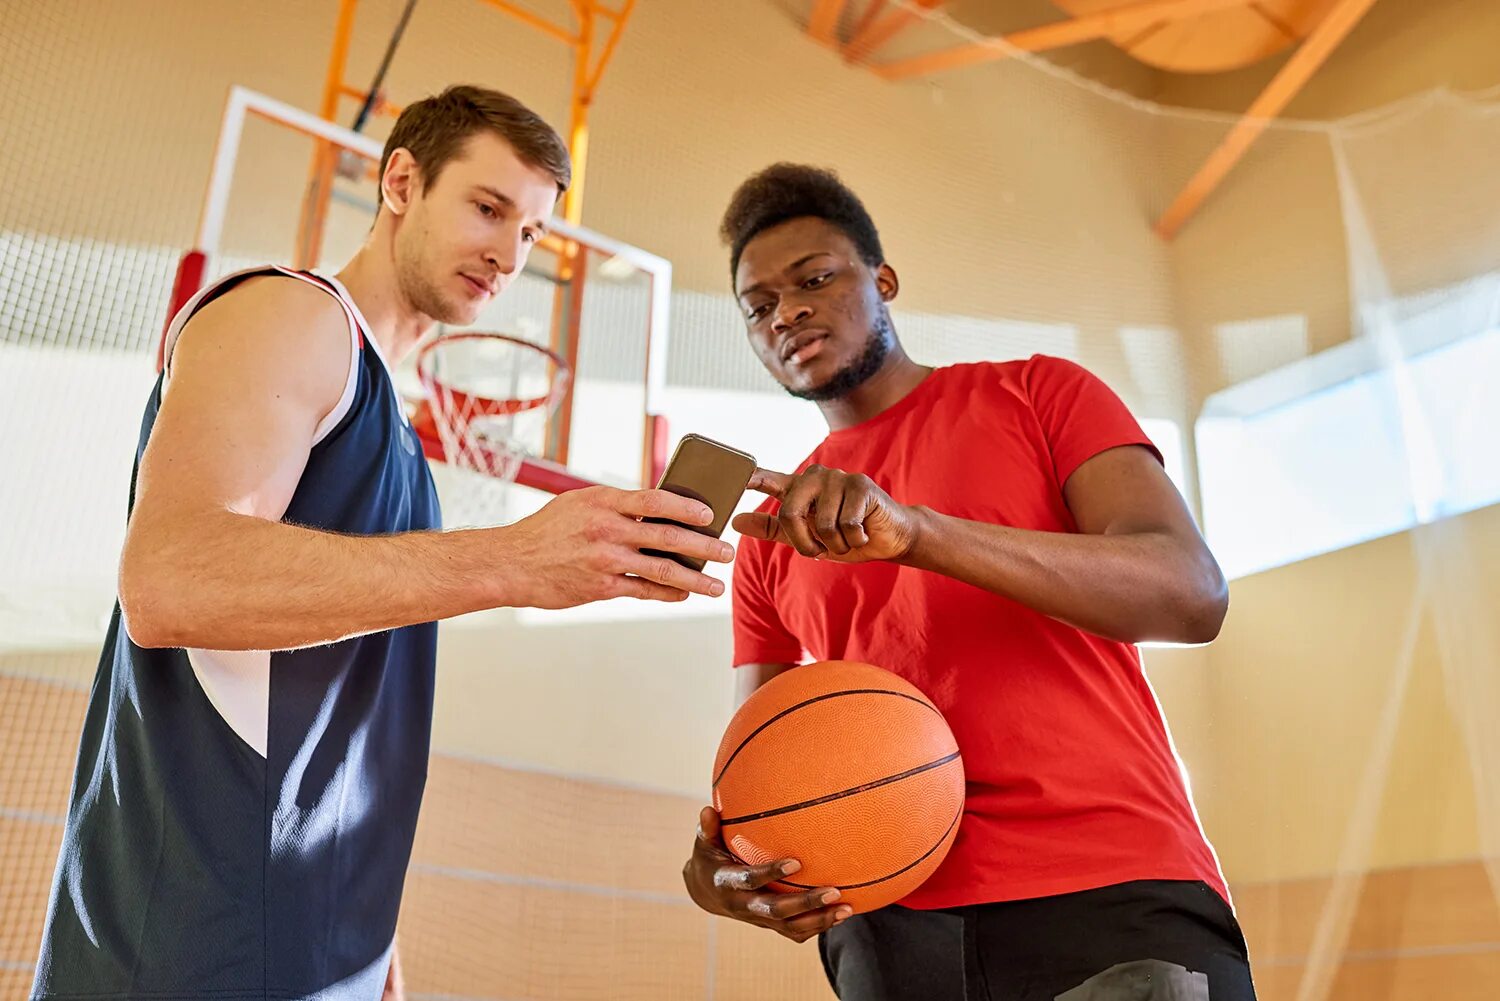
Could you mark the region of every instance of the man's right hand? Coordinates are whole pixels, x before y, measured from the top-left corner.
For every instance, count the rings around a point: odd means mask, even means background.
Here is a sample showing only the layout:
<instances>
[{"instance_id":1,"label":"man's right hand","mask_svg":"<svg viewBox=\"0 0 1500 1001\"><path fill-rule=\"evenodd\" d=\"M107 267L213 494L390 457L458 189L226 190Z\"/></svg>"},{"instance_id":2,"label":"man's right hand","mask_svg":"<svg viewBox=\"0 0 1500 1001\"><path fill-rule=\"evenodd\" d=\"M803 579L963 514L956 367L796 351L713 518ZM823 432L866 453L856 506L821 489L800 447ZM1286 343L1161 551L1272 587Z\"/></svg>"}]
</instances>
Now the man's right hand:
<instances>
[{"instance_id":1,"label":"man's right hand","mask_svg":"<svg viewBox=\"0 0 1500 1001\"><path fill-rule=\"evenodd\" d=\"M735 550L727 543L677 525L643 522L642 518L660 518L688 525L709 525L714 515L708 506L661 489L625 490L600 486L561 493L536 513L496 532L505 532L506 552L520 599L508 603L555 610L620 596L672 602L684 600L690 592L718 597L724 590L723 582L663 557L642 555L641 548L666 551L720 563L731 562Z\"/></svg>"},{"instance_id":2,"label":"man's right hand","mask_svg":"<svg viewBox=\"0 0 1500 1001\"><path fill-rule=\"evenodd\" d=\"M798 943L806 941L846 919L853 908L837 905L840 891L831 887L820 887L797 893L761 892L768 884L797 872L801 864L788 858L761 865L746 865L728 852L722 839L719 815L712 807L703 808L692 854L682 873L691 899L707 912L768 928Z\"/></svg>"}]
</instances>

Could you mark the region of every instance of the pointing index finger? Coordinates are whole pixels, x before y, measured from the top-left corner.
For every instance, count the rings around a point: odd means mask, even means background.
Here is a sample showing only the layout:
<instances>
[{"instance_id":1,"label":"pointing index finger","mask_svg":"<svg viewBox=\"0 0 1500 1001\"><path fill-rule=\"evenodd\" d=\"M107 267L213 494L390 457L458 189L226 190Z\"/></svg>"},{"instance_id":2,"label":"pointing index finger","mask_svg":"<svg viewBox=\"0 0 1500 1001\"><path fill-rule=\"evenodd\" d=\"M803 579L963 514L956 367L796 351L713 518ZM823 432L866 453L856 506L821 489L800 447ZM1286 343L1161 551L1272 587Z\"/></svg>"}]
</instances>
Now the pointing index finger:
<instances>
[{"instance_id":1,"label":"pointing index finger","mask_svg":"<svg viewBox=\"0 0 1500 1001\"><path fill-rule=\"evenodd\" d=\"M755 490L780 500L795 478L791 475L762 468L757 468L751 477L747 485L748 489Z\"/></svg>"}]
</instances>

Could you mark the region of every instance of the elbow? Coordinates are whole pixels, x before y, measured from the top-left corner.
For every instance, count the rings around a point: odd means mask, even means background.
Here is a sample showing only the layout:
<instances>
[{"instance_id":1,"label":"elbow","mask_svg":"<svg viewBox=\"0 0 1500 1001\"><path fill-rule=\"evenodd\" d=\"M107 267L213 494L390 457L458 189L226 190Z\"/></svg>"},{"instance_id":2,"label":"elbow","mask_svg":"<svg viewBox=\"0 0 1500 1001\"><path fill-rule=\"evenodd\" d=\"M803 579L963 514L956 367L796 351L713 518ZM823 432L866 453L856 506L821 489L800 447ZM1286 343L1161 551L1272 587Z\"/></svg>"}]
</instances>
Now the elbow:
<instances>
[{"instance_id":1,"label":"elbow","mask_svg":"<svg viewBox=\"0 0 1500 1001\"><path fill-rule=\"evenodd\" d=\"M1229 608L1229 596L1227 583L1216 564L1191 591L1182 598L1178 620L1181 633L1176 641L1187 644L1198 645L1210 643L1219 636Z\"/></svg>"},{"instance_id":2,"label":"elbow","mask_svg":"<svg viewBox=\"0 0 1500 1001\"><path fill-rule=\"evenodd\" d=\"M142 559L133 555L127 547L119 573L118 590L123 626L132 643L143 648L169 648L184 645L173 624L181 618L171 614L171 603L163 576Z\"/></svg>"}]
</instances>

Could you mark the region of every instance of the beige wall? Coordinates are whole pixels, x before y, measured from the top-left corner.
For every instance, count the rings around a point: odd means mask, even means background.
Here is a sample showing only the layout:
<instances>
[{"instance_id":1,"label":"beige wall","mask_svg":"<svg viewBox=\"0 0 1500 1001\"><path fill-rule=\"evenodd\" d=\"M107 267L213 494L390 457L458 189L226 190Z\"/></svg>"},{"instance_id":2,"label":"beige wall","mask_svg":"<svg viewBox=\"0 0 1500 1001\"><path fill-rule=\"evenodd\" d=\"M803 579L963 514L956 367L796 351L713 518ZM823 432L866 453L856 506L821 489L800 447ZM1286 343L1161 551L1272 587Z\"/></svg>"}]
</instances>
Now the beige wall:
<instances>
[{"instance_id":1,"label":"beige wall","mask_svg":"<svg viewBox=\"0 0 1500 1001\"><path fill-rule=\"evenodd\" d=\"M1389 867L1472 858L1484 853L1481 806L1493 802L1495 775L1473 771L1457 709L1470 698L1490 698L1486 681L1500 655L1488 626L1471 618L1446 631L1439 630L1434 608L1500 608L1500 507L1490 507L1444 523L1446 557L1427 584L1425 601L1418 593L1418 557L1429 536L1406 532L1236 581L1231 588L1232 611L1221 639L1208 650L1209 689L1202 716L1180 716L1177 730L1211 728L1214 795L1205 816L1232 878L1249 882L1326 874L1344 867ZM1492 761L1493 728L1475 746L1473 761ZM1500 818L1485 814L1488 830Z\"/></svg>"},{"instance_id":2,"label":"beige wall","mask_svg":"<svg viewBox=\"0 0 1500 1001\"><path fill-rule=\"evenodd\" d=\"M641 2L600 89L594 113L585 212L586 223L671 258L683 285L717 291L726 288L726 258L715 236L719 214L738 181L777 158L838 166L870 203L905 280L909 308L1075 322L1093 333L1111 333L1119 323L1169 323L1171 312L1165 254L1140 224L1131 170L1099 123L1111 104L1097 97L1036 112L1056 88L1018 66L1012 74L1015 100L996 103L992 93L956 82L937 97L922 87L891 88L810 43L772 3L715 4L711 17L693 0ZM31 2L10 13L6 44L27 70L7 83L7 132L34 137L29 155L11 154L16 173L0 218L8 225L183 246L192 234L225 88L237 82L306 108L316 108L335 9L333 2L173 5L136 0L110 4ZM568 50L475 0L441 0L419 8L388 81L392 95L404 99L467 79L511 89L560 125L566 118ZM247 229L289 233L306 173L300 140L278 141L259 125L255 152L239 180ZM350 75L356 82L370 76L395 5L369 0L361 5ZM90 113L102 93L109 93L108 115Z\"/></svg>"}]
</instances>

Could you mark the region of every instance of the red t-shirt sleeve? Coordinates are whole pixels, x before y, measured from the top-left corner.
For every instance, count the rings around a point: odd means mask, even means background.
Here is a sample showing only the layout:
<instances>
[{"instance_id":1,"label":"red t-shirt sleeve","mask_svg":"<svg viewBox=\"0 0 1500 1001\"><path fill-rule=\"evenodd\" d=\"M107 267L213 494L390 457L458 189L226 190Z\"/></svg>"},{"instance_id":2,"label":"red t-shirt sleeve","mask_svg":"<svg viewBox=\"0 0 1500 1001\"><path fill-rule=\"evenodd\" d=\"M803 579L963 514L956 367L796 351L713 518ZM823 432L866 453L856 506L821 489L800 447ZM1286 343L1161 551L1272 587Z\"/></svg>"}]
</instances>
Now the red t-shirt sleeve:
<instances>
[{"instance_id":1,"label":"red t-shirt sleeve","mask_svg":"<svg viewBox=\"0 0 1500 1001\"><path fill-rule=\"evenodd\" d=\"M1118 396L1102 381L1079 365L1063 359L1036 354L1025 363L1022 379L1028 398L1049 445L1057 481L1060 486L1088 459L1111 448L1128 445L1140 445L1149 449L1160 463L1161 455Z\"/></svg>"},{"instance_id":2,"label":"red t-shirt sleeve","mask_svg":"<svg viewBox=\"0 0 1500 1001\"><path fill-rule=\"evenodd\" d=\"M770 548L775 544L758 540L742 539L739 545L732 580L732 618L734 641L733 665L738 666L751 663L799 663L802 659L802 644L783 624L771 594L768 580Z\"/></svg>"}]
</instances>

